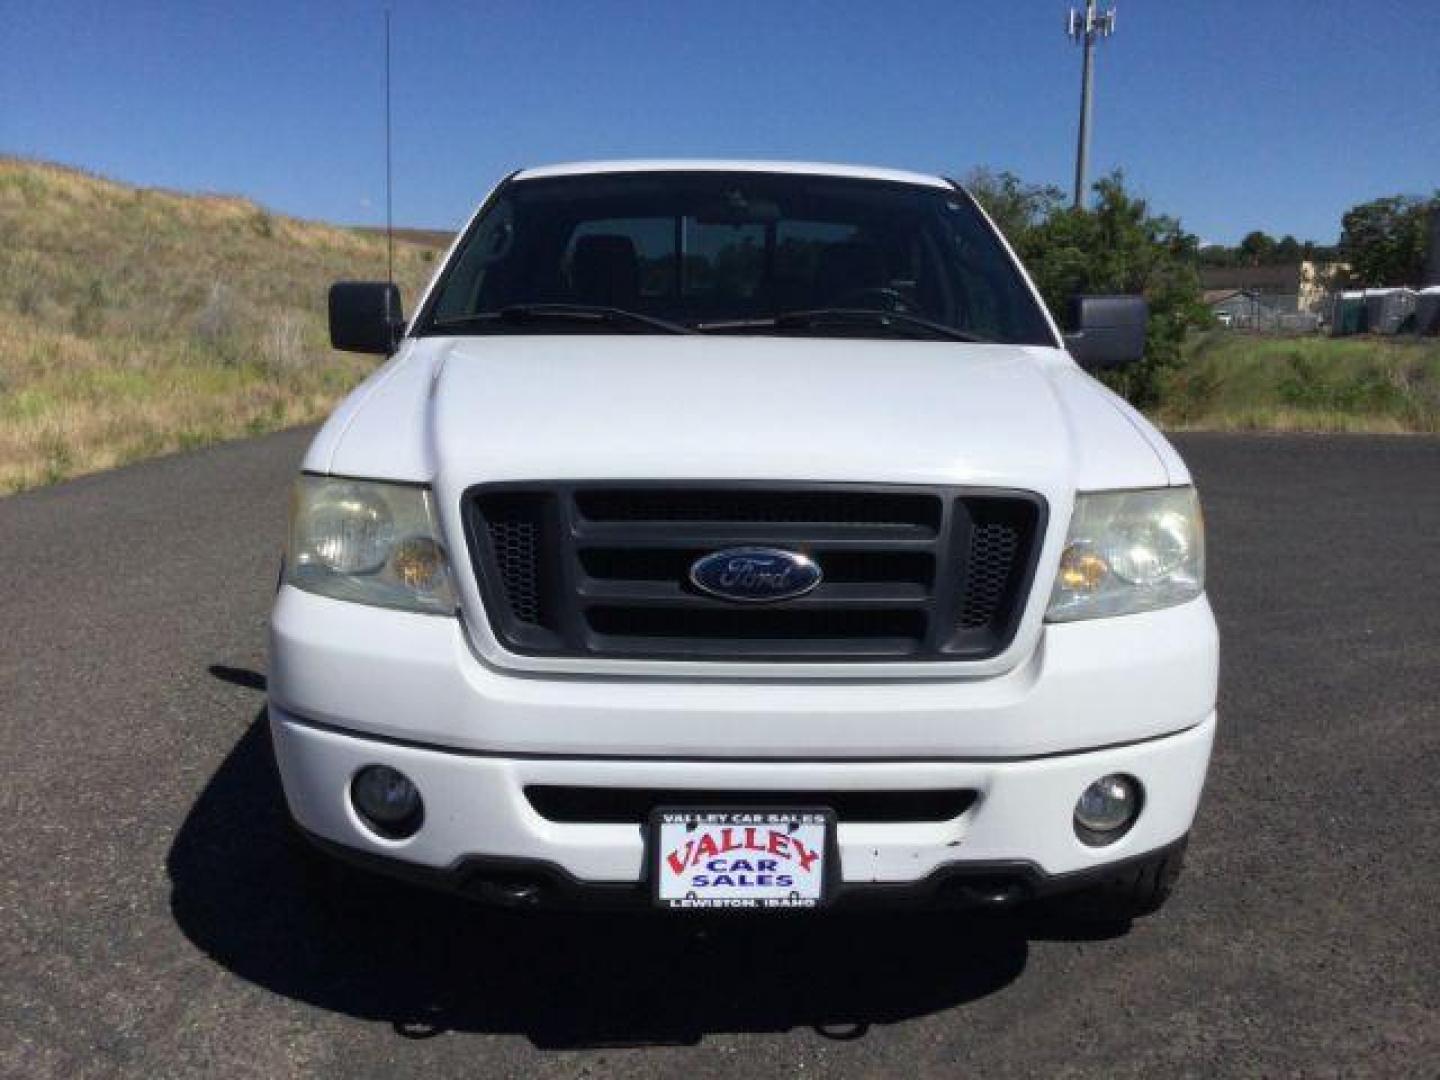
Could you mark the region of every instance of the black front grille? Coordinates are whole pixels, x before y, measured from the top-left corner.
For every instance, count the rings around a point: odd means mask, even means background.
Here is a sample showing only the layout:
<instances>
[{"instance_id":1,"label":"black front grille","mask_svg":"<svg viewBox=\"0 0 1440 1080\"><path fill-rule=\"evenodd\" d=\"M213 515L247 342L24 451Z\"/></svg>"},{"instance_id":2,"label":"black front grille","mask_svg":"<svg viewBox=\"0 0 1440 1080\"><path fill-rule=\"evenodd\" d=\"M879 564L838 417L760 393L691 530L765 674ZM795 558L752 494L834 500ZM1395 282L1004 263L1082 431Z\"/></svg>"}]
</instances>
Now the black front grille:
<instances>
[{"instance_id":1,"label":"black front grille","mask_svg":"<svg viewBox=\"0 0 1440 1080\"><path fill-rule=\"evenodd\" d=\"M1037 494L1011 491L846 485L606 484L529 484L479 486L465 495L468 539L491 624L505 647L527 655L726 660L956 660L985 658L999 652L1012 639L1030 585L1044 524L1045 504ZM763 604L738 604L704 594L689 581L691 564L709 553L744 545L775 547L807 555L821 566L821 585L803 597Z\"/></svg>"},{"instance_id":2,"label":"black front grille","mask_svg":"<svg viewBox=\"0 0 1440 1080\"><path fill-rule=\"evenodd\" d=\"M499 584L505 596L512 616L521 623L544 625L548 607L541 582L541 538L544 525L540 501L533 497L520 497L496 500L487 510L486 523Z\"/></svg>"},{"instance_id":3,"label":"black front grille","mask_svg":"<svg viewBox=\"0 0 1440 1080\"><path fill-rule=\"evenodd\" d=\"M597 522L829 523L833 524L939 528L939 506L933 497L923 494L897 493L869 493L863 497L837 490L675 490L659 487L650 489L578 490L575 497L578 512L587 520Z\"/></svg>"},{"instance_id":4,"label":"black front grille","mask_svg":"<svg viewBox=\"0 0 1440 1080\"><path fill-rule=\"evenodd\" d=\"M1028 531L1026 515L1012 504L987 504L973 507L965 575L966 585L960 610L959 626L972 630L991 624L1005 600L1012 573Z\"/></svg>"}]
</instances>

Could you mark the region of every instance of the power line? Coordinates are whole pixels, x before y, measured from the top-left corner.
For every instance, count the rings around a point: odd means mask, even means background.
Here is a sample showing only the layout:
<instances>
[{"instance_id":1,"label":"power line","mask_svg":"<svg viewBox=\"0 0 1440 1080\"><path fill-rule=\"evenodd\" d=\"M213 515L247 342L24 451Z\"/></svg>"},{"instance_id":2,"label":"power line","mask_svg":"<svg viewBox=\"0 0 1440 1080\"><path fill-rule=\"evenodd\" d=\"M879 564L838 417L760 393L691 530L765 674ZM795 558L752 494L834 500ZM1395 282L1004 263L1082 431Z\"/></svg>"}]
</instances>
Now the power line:
<instances>
[{"instance_id":1,"label":"power line","mask_svg":"<svg viewBox=\"0 0 1440 1080\"><path fill-rule=\"evenodd\" d=\"M1088 163L1093 89L1093 53L1096 40L1111 36L1115 29L1115 8L1097 11L1097 0L1087 0L1083 11L1071 8L1068 15L1067 34L1071 39L1083 44L1082 89L1073 202L1074 209L1081 209L1084 204Z\"/></svg>"}]
</instances>

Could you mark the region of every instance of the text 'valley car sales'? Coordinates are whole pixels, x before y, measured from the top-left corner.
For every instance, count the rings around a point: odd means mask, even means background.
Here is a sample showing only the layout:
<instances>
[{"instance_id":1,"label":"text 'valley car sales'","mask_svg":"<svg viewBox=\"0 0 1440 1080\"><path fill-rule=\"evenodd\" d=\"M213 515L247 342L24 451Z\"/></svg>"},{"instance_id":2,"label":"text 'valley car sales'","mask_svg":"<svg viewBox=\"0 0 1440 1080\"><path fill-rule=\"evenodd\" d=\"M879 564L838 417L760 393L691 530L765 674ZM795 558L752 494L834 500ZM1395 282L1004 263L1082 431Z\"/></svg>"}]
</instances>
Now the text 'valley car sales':
<instances>
[{"instance_id":1,"label":"text 'valley car sales'","mask_svg":"<svg viewBox=\"0 0 1440 1080\"><path fill-rule=\"evenodd\" d=\"M667 906L814 906L823 894L825 813L816 811L803 811L735 813L669 810L657 812L660 846L658 899Z\"/></svg>"}]
</instances>

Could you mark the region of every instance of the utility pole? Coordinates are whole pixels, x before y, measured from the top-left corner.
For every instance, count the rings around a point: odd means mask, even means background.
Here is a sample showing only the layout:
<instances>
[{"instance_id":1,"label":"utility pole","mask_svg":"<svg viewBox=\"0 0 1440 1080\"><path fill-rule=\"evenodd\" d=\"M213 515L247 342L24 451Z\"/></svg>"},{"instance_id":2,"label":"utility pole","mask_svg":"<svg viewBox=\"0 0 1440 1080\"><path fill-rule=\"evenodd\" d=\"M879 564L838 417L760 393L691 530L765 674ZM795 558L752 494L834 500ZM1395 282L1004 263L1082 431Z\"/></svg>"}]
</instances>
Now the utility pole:
<instances>
[{"instance_id":1,"label":"utility pole","mask_svg":"<svg viewBox=\"0 0 1440 1080\"><path fill-rule=\"evenodd\" d=\"M1111 36L1115 28L1115 8L1097 12L1097 0L1087 0L1083 12L1072 8L1068 13L1067 36L1083 45L1082 89L1073 202L1074 209L1081 209L1084 203L1088 162L1093 86L1093 58L1094 46L1097 39Z\"/></svg>"}]
</instances>

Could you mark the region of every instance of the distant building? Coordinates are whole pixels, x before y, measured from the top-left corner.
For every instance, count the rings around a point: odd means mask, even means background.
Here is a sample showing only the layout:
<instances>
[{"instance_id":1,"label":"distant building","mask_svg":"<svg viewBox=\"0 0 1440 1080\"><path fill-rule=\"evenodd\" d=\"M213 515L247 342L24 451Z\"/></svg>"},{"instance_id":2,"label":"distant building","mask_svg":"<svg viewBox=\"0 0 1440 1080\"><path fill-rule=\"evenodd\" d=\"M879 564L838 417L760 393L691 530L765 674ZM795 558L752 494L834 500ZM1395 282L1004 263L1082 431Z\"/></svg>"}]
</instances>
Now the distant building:
<instances>
[{"instance_id":1,"label":"distant building","mask_svg":"<svg viewBox=\"0 0 1440 1080\"><path fill-rule=\"evenodd\" d=\"M1275 332L1307 332L1317 329L1322 318L1316 313L1296 309L1295 294L1266 295L1255 290L1210 290L1205 293L1204 300L1217 323L1222 327Z\"/></svg>"},{"instance_id":2,"label":"distant building","mask_svg":"<svg viewBox=\"0 0 1440 1080\"><path fill-rule=\"evenodd\" d=\"M1348 274L1348 265L1341 263L1323 263L1308 260L1297 263L1261 266L1205 267L1200 270L1204 301L1219 324L1228 327L1266 331L1303 332L1316 330L1331 310L1330 293Z\"/></svg>"},{"instance_id":3,"label":"distant building","mask_svg":"<svg viewBox=\"0 0 1440 1080\"><path fill-rule=\"evenodd\" d=\"M1201 285L1208 305L1229 301L1231 307L1241 304L1232 297L1242 293L1254 298L1254 303L1276 314L1323 313L1327 307L1326 298L1349 270L1344 263L1323 263L1307 260L1298 263L1260 266L1206 267L1200 270Z\"/></svg>"},{"instance_id":4,"label":"distant building","mask_svg":"<svg viewBox=\"0 0 1440 1080\"><path fill-rule=\"evenodd\" d=\"M1245 304L1262 305L1269 310L1294 312L1299 310L1300 264L1264 266L1208 267L1200 269L1200 277L1206 303L1214 310L1217 303L1226 305L1238 315Z\"/></svg>"},{"instance_id":5,"label":"distant building","mask_svg":"<svg viewBox=\"0 0 1440 1080\"><path fill-rule=\"evenodd\" d=\"M1350 264L1342 262L1322 262L1307 260L1300 263L1298 302L1300 310L1322 314L1328 307L1330 294L1347 283L1350 271Z\"/></svg>"}]
</instances>

